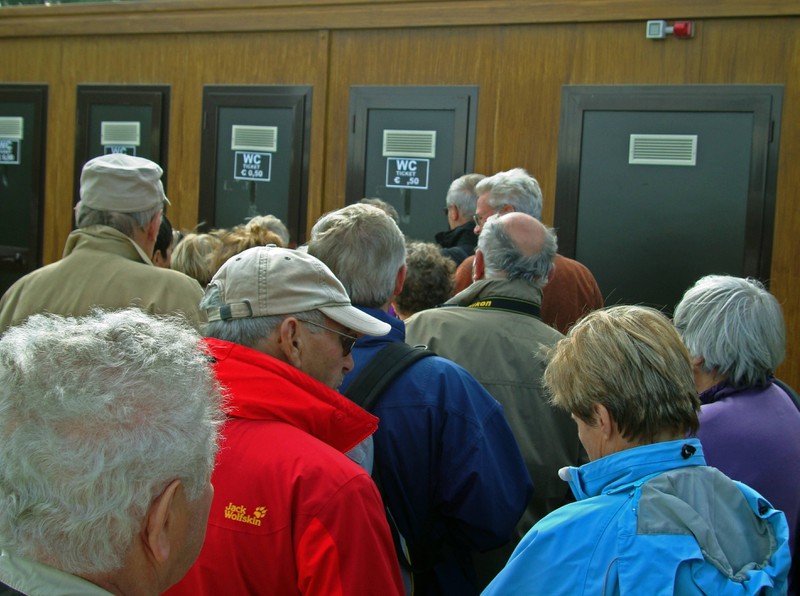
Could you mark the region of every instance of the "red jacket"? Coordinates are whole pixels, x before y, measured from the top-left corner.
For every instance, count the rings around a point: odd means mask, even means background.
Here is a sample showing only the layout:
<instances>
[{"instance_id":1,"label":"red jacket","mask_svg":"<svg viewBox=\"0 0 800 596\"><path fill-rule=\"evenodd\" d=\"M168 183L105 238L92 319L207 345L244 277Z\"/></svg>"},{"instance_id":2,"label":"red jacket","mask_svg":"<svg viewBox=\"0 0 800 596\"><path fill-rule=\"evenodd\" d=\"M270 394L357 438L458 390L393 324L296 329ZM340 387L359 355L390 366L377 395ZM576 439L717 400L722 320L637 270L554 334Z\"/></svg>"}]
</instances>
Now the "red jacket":
<instances>
[{"instance_id":1,"label":"red jacket","mask_svg":"<svg viewBox=\"0 0 800 596\"><path fill-rule=\"evenodd\" d=\"M395 595L403 592L396 555L379 494L369 474L342 454L376 431L377 419L333 390L300 371L258 351L224 341L207 338L208 351L216 358L215 375L229 393L229 419L224 426L222 443L212 480L215 490L205 542L198 559L185 578L170 591L171 595L227 594Z\"/></svg>"}]
</instances>

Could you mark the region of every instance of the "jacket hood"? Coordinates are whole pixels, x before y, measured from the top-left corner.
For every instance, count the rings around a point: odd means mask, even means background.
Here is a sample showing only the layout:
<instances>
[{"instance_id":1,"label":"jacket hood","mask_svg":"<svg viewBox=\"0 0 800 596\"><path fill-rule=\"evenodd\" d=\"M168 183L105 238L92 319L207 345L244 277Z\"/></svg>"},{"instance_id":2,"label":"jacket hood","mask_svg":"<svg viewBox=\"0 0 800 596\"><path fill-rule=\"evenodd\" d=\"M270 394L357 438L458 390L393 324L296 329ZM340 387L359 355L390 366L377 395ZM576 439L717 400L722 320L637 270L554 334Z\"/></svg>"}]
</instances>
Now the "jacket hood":
<instances>
[{"instance_id":1,"label":"jacket hood","mask_svg":"<svg viewBox=\"0 0 800 596\"><path fill-rule=\"evenodd\" d=\"M284 422L301 429L345 454L376 431L378 419L335 391L299 370L270 356L246 347L218 339L206 338L207 351L215 360L214 366L216 377L228 394L227 413L229 417L256 420L270 420Z\"/></svg>"},{"instance_id":2,"label":"jacket hood","mask_svg":"<svg viewBox=\"0 0 800 596\"><path fill-rule=\"evenodd\" d=\"M484 279L475 282L451 298L444 304L456 306L468 306L477 300L496 295L508 298L514 298L532 302L537 305L541 305L542 295L542 290L532 283L521 279L510 280L502 279Z\"/></svg>"}]
</instances>

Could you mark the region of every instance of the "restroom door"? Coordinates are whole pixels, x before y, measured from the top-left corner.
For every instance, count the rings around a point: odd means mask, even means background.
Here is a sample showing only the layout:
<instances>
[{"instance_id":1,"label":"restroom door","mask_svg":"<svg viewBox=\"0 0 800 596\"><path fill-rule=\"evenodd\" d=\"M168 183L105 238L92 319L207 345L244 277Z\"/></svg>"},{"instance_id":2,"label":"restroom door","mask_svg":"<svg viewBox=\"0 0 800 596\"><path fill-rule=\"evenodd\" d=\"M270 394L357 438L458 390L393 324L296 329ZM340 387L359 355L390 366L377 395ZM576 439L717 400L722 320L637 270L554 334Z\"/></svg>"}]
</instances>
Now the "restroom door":
<instances>
[{"instance_id":1,"label":"restroom door","mask_svg":"<svg viewBox=\"0 0 800 596\"><path fill-rule=\"evenodd\" d=\"M42 264L41 241L44 201L46 127L47 101L47 85L0 85L0 296L18 279Z\"/></svg>"},{"instance_id":2,"label":"restroom door","mask_svg":"<svg viewBox=\"0 0 800 596\"><path fill-rule=\"evenodd\" d=\"M701 276L714 273L757 277L768 283L771 259L782 88L777 86L739 86L615 87L567 86L563 88L555 219L561 252L585 264L594 273L607 304L647 304L670 312L685 290Z\"/></svg>"},{"instance_id":3,"label":"restroom door","mask_svg":"<svg viewBox=\"0 0 800 596\"><path fill-rule=\"evenodd\" d=\"M454 179L472 171L474 164L475 129L478 87L352 87L350 99L350 115L351 129L348 159L346 203L354 203L365 197L379 198L391 204L398 212L400 229L410 238L432 242L436 233L449 228L444 213L446 192Z\"/></svg>"},{"instance_id":4,"label":"restroom door","mask_svg":"<svg viewBox=\"0 0 800 596\"><path fill-rule=\"evenodd\" d=\"M244 223L255 215L273 214L287 225L294 245L305 243L312 90L310 86L206 86L204 90L199 213L202 228L228 228Z\"/></svg>"}]
</instances>

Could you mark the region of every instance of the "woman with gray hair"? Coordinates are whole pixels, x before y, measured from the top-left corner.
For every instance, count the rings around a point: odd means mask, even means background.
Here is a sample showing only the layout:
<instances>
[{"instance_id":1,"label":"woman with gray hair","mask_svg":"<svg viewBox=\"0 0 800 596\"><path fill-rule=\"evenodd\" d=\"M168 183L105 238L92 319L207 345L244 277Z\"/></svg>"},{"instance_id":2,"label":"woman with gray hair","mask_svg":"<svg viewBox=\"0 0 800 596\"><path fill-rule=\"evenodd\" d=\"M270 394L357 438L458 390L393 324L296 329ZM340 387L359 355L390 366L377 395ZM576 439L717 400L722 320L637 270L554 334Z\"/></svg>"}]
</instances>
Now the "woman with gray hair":
<instances>
[{"instance_id":1,"label":"woman with gray hair","mask_svg":"<svg viewBox=\"0 0 800 596\"><path fill-rule=\"evenodd\" d=\"M686 292L675 311L674 323L691 355L695 382L702 403L698 436L703 443L708 462L736 480L744 482L757 490L786 515L790 531L790 546L794 556L800 536L800 411L772 373L784 359L786 334L781 308L776 299L757 280L728 276L711 275L702 278ZM790 593L795 593L800 586L800 565L794 564L790 578Z\"/></svg>"},{"instance_id":2,"label":"woman with gray hair","mask_svg":"<svg viewBox=\"0 0 800 596\"><path fill-rule=\"evenodd\" d=\"M554 405L570 412L578 427L578 433L591 461L583 466L564 468L558 474L569 483L577 500L544 517L526 534L504 569L489 586L484 594L523 594L540 592L567 594L784 594L789 566L788 533L785 517L751 488L733 481L705 462L700 441L686 436L697 429L699 404L693 384L689 355L669 320L656 310L637 306L620 306L592 312L576 324L554 349L544 377Z\"/></svg>"}]
</instances>

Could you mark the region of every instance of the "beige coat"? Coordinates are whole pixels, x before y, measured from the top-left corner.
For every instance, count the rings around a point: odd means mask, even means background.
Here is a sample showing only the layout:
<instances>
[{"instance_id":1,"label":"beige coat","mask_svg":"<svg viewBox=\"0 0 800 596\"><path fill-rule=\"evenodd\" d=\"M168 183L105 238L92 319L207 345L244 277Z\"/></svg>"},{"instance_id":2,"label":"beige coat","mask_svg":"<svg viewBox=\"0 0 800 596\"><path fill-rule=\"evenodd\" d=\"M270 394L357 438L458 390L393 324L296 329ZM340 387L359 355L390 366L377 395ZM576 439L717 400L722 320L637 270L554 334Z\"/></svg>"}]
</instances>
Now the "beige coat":
<instances>
[{"instance_id":1,"label":"beige coat","mask_svg":"<svg viewBox=\"0 0 800 596\"><path fill-rule=\"evenodd\" d=\"M9 326L22 322L31 314L47 312L65 315L85 315L94 307L113 309L136 306L155 314L183 314L198 331L201 323L199 304L203 292L197 281L177 271L155 267L142 249L131 239L118 231L106 226L94 226L76 230L69 235L62 260L34 271L17 281L0 299L0 334Z\"/></svg>"}]
</instances>

